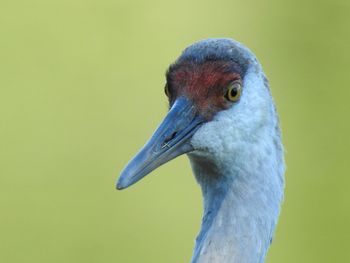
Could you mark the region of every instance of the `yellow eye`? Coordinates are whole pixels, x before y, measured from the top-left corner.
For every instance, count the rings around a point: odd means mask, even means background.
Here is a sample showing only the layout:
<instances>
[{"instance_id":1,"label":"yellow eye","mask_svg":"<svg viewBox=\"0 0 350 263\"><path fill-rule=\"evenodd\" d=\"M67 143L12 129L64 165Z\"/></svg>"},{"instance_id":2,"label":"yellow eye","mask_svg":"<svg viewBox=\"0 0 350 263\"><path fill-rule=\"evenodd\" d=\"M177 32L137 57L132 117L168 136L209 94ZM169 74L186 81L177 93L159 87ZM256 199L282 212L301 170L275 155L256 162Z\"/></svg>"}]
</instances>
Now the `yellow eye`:
<instances>
[{"instance_id":1,"label":"yellow eye","mask_svg":"<svg viewBox=\"0 0 350 263\"><path fill-rule=\"evenodd\" d=\"M242 90L242 86L240 82L234 82L230 84L227 90L226 97L229 101L234 102L238 101L241 95Z\"/></svg>"}]
</instances>

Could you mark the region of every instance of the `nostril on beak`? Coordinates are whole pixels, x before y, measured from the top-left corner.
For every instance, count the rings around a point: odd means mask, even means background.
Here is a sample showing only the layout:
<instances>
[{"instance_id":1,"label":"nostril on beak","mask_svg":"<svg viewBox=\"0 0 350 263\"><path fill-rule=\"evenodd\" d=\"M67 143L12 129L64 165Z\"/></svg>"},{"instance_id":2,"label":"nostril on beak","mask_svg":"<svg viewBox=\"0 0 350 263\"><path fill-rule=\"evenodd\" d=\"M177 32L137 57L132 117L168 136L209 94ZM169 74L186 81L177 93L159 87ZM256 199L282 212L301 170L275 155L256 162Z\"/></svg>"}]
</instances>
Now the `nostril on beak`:
<instances>
[{"instance_id":1,"label":"nostril on beak","mask_svg":"<svg viewBox=\"0 0 350 263\"><path fill-rule=\"evenodd\" d=\"M169 142L176 137L177 133L178 132L175 132L170 135L172 136L168 136L166 139L165 137L164 144L163 143L162 148L169 147L168 142Z\"/></svg>"},{"instance_id":2,"label":"nostril on beak","mask_svg":"<svg viewBox=\"0 0 350 263\"><path fill-rule=\"evenodd\" d=\"M165 142L168 142L175 138L177 134L177 132L174 132L172 135L165 139Z\"/></svg>"}]
</instances>

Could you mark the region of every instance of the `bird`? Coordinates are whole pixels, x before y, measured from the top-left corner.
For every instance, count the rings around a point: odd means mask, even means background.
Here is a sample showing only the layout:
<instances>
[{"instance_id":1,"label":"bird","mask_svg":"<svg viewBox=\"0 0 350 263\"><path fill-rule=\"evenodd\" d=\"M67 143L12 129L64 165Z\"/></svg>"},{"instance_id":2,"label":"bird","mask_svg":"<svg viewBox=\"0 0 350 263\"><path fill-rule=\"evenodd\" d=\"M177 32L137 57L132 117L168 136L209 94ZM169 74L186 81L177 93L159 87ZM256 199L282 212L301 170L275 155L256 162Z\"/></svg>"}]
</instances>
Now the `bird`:
<instances>
[{"instance_id":1,"label":"bird","mask_svg":"<svg viewBox=\"0 0 350 263\"><path fill-rule=\"evenodd\" d=\"M146 144L126 166L120 176L116 186L120 190L126 188L138 181L158 167L180 155L187 154L196 180L201 188L203 201L203 214L200 231L196 239L191 263L263 263L273 238L284 195L285 182L284 177L285 169L284 154L279 119L268 81L260 63L252 51L237 41L229 38L210 38L196 42L185 48L177 59L169 67L166 73L165 93L169 102L169 112Z\"/></svg>"}]
</instances>

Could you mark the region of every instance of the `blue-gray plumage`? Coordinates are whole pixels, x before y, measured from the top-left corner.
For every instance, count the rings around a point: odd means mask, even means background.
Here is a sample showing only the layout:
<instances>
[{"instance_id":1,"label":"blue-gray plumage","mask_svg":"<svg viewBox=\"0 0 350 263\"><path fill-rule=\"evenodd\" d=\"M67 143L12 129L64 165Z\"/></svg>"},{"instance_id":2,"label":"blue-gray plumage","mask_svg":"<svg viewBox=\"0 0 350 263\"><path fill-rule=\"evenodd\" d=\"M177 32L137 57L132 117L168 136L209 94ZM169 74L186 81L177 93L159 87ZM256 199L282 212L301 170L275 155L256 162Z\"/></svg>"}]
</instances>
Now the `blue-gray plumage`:
<instances>
[{"instance_id":1,"label":"blue-gray plumage","mask_svg":"<svg viewBox=\"0 0 350 263\"><path fill-rule=\"evenodd\" d=\"M122 173L117 184L117 189L123 189L138 181L157 167L186 152L189 157L194 174L202 189L204 204L204 212L201 229L196 241L192 263L227 262L238 263L263 263L277 222L283 196L284 182L284 167L283 152L277 115L266 78L260 65L253 53L241 44L230 39L208 39L196 43L186 48L176 62L169 67L165 90L169 100L170 108L169 113L144 148L131 160Z\"/></svg>"}]
</instances>

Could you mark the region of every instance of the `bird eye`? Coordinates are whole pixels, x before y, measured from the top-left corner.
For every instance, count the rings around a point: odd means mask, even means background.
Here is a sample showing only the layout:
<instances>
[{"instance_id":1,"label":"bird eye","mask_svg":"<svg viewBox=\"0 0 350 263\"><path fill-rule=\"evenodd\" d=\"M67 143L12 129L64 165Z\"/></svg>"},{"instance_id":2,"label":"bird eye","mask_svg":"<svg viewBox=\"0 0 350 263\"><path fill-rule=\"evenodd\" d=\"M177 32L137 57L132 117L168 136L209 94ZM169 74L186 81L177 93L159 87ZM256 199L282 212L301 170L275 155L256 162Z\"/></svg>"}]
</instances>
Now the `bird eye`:
<instances>
[{"instance_id":1,"label":"bird eye","mask_svg":"<svg viewBox=\"0 0 350 263\"><path fill-rule=\"evenodd\" d=\"M169 88L167 83L164 88L164 91L167 97L169 97Z\"/></svg>"},{"instance_id":2,"label":"bird eye","mask_svg":"<svg viewBox=\"0 0 350 263\"><path fill-rule=\"evenodd\" d=\"M227 90L226 97L228 101L234 102L238 101L241 95L242 90L242 86L240 82L234 82L230 84Z\"/></svg>"}]
</instances>

